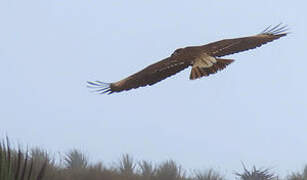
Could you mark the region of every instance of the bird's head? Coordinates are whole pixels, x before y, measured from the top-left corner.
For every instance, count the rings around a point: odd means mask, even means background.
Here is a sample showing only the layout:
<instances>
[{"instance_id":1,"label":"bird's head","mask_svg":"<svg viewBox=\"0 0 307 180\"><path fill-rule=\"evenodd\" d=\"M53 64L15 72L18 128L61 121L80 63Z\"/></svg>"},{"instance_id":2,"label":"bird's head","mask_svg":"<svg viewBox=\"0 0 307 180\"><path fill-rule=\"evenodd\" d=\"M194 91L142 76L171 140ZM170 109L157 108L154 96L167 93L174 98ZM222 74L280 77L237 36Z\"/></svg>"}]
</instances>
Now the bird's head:
<instances>
[{"instance_id":1,"label":"bird's head","mask_svg":"<svg viewBox=\"0 0 307 180\"><path fill-rule=\"evenodd\" d=\"M177 49L173 52L171 56L176 56L180 54L182 52L183 48L179 48Z\"/></svg>"}]
</instances>

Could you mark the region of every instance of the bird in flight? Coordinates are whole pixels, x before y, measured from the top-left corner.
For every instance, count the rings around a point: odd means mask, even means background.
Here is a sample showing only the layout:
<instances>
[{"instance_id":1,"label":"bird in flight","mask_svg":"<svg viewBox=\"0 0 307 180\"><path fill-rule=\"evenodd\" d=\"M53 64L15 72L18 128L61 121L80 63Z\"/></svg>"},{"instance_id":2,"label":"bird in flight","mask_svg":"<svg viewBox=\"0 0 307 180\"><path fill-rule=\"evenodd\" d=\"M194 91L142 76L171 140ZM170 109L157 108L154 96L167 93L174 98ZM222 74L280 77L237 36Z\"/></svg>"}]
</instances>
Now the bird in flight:
<instances>
[{"instance_id":1,"label":"bird in flight","mask_svg":"<svg viewBox=\"0 0 307 180\"><path fill-rule=\"evenodd\" d=\"M220 57L256 48L262 46L262 45L287 35L287 26L283 26L279 24L273 27L269 26L260 33L256 35L252 36L230 39L226 39L200 46L193 46L177 49L168 57L158 62L148 66L142 70L128 77L116 82L110 83L106 83L99 81L88 81L88 87L93 88L98 92L102 94L106 93L111 94L115 92L119 92L154 84L167 78L181 71L190 66L192 66L190 74L190 80L196 79L213 74L223 69L234 61L233 59L222 59Z\"/></svg>"}]
</instances>

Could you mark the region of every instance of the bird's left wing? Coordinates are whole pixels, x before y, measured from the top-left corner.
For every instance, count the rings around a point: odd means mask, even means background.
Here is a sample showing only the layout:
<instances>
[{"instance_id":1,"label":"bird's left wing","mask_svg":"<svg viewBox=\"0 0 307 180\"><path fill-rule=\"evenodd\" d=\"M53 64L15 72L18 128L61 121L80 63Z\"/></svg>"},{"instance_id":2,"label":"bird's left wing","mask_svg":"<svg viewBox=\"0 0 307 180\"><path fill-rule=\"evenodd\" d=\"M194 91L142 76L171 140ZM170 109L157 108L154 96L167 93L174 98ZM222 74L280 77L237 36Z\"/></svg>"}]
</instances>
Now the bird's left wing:
<instances>
[{"instance_id":1,"label":"bird's left wing","mask_svg":"<svg viewBox=\"0 0 307 180\"><path fill-rule=\"evenodd\" d=\"M251 49L262 46L262 45L287 35L287 26L281 26L281 24L278 25L272 28L270 26L263 31L259 34L252 36L240 38L231 39L227 39L211 43L201 46L201 47L208 55L216 57L219 57L248 50Z\"/></svg>"},{"instance_id":2,"label":"bird's left wing","mask_svg":"<svg viewBox=\"0 0 307 180\"><path fill-rule=\"evenodd\" d=\"M118 92L131 89L149 85L152 85L164 79L173 75L186 68L190 65L187 61L183 61L173 56L172 56L153 64L138 72L120 81L112 83L105 83L98 81L89 81L88 83L88 87L93 88L95 88L98 92L112 94L110 93Z\"/></svg>"}]
</instances>

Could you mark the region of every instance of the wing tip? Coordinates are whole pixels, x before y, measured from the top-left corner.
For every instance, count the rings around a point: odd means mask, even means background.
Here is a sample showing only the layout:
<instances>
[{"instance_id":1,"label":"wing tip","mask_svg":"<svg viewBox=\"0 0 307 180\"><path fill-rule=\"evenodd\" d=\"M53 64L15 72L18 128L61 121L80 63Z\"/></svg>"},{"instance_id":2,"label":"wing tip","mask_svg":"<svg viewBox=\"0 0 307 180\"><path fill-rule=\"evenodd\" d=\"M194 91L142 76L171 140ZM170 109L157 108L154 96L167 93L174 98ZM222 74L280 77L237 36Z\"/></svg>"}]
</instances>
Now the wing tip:
<instances>
[{"instance_id":1,"label":"wing tip","mask_svg":"<svg viewBox=\"0 0 307 180\"><path fill-rule=\"evenodd\" d=\"M111 83L107 83L99 81L87 81L87 87L95 90L92 92L95 92L101 94L111 94L114 92L111 89Z\"/></svg>"},{"instance_id":2,"label":"wing tip","mask_svg":"<svg viewBox=\"0 0 307 180\"><path fill-rule=\"evenodd\" d=\"M273 28L271 25L264 29L260 34L269 35L280 36L284 36L290 33L289 30L290 30L287 25L283 25L283 23L280 23L275 26Z\"/></svg>"}]
</instances>

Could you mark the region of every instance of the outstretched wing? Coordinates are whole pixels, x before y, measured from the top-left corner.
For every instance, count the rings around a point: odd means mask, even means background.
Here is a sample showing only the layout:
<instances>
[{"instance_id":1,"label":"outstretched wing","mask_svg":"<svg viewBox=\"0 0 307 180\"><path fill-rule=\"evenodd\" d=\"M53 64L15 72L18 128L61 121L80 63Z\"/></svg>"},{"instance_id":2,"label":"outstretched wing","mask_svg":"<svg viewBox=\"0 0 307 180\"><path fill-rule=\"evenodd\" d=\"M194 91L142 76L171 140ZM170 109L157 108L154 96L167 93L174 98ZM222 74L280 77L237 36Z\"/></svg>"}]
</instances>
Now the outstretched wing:
<instances>
[{"instance_id":1,"label":"outstretched wing","mask_svg":"<svg viewBox=\"0 0 307 180\"><path fill-rule=\"evenodd\" d=\"M191 65L197 54L200 52L212 57L219 57L255 48L279 38L287 35L287 31L286 26L282 26L280 24L272 28L270 27L267 28L258 35L240 38L231 39L227 39L215 42L202 46L189 47L185 48L184 47L185 51L180 51L183 49L179 49L174 52L173 55L167 58L149 66L139 72L132 75L120 81L112 83L106 83L98 81L88 82L88 87L93 88L98 92L112 94L110 93L118 92L131 89L154 84L162 80L175 74ZM223 68L230 63L229 59L225 65L217 67L213 66L213 71L207 72L203 69L195 69L196 71L191 74L191 79L197 78L201 75L211 74Z\"/></svg>"},{"instance_id":2,"label":"outstretched wing","mask_svg":"<svg viewBox=\"0 0 307 180\"><path fill-rule=\"evenodd\" d=\"M272 41L279 38L287 35L287 26L281 26L281 24L278 25L272 28L270 26L263 31L259 34L258 35L240 38L231 39L227 39L207 44L208 45L201 46L201 47L208 55L216 57L219 57L248 50L251 49L262 46L262 45Z\"/></svg>"},{"instance_id":3,"label":"outstretched wing","mask_svg":"<svg viewBox=\"0 0 307 180\"><path fill-rule=\"evenodd\" d=\"M110 93L119 92L125 90L129 90L135 88L141 87L149 85L152 85L164 79L173 75L186 68L190 65L189 62L182 60L181 59L174 56L172 56L167 58L149 66L142 70L122 80L114 83L109 83L111 84L100 82L101 81L88 82L88 87L93 88L95 88L98 92L112 94Z\"/></svg>"}]
</instances>

